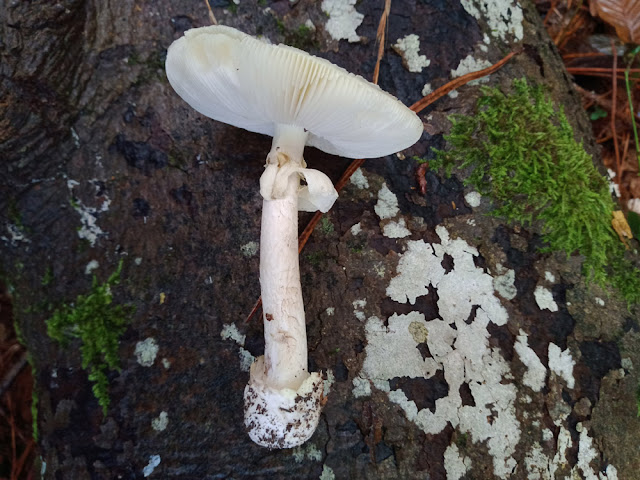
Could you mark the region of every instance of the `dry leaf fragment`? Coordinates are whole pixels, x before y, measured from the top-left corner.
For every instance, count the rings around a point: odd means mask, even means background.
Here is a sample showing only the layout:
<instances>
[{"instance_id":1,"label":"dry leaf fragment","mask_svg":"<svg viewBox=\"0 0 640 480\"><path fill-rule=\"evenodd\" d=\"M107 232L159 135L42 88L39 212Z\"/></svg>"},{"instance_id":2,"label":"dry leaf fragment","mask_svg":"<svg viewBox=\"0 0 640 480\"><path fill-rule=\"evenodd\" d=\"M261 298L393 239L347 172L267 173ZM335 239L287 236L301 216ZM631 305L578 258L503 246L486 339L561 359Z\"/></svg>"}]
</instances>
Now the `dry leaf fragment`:
<instances>
[{"instance_id":1,"label":"dry leaf fragment","mask_svg":"<svg viewBox=\"0 0 640 480\"><path fill-rule=\"evenodd\" d=\"M620 240L625 246L628 250L629 246L626 239L632 239L633 234L624 214L622 211L614 211L612 220L611 225L618 235Z\"/></svg>"},{"instance_id":2,"label":"dry leaf fragment","mask_svg":"<svg viewBox=\"0 0 640 480\"><path fill-rule=\"evenodd\" d=\"M590 5L590 11L593 16L597 16L614 27L619 38L626 43L640 43L640 1L636 0L591 0Z\"/></svg>"}]
</instances>

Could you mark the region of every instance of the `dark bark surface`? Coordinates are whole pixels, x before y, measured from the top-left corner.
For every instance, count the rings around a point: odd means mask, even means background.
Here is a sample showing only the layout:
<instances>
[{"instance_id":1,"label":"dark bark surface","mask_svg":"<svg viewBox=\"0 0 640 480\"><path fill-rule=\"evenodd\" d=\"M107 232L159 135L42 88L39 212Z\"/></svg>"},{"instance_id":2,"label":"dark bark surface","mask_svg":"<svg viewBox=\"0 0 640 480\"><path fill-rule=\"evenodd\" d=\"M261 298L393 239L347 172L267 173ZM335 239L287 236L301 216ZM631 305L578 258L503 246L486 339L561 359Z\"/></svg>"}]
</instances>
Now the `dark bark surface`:
<instances>
[{"instance_id":1,"label":"dark bark surface","mask_svg":"<svg viewBox=\"0 0 640 480\"><path fill-rule=\"evenodd\" d=\"M187 29L209 24L204 2L65 1L57 2L3 2L0 6L0 269L13 290L15 312L35 368L40 449L47 479L172 478L434 478L565 478L573 473L589 478L635 478L640 465L635 398L640 361L637 310L630 310L615 296L583 283L579 258L539 254L537 232L512 228L486 215L487 203L471 208L460 180L427 175L427 194L418 194L413 155L426 156L431 147L443 148L448 114L468 111L478 96L478 86L467 86L421 113L427 128L422 140L403 155L365 162L360 183L350 183L300 256L307 317L311 370L325 370L333 384L318 430L308 444L296 450L269 451L252 444L242 429L242 392L249 376L241 360L263 354L262 322L243 322L259 294L257 247L261 204L258 182L271 139L204 118L181 101L168 84L163 67L167 47ZM422 97L423 85L442 86L466 56L494 63L517 46L525 51L489 80L496 86L524 76L548 86L590 151L595 153L590 127L554 49L534 11L499 1L485 12L473 2L393 1L388 26L388 46L410 33L420 36L420 53L432 61L421 73L410 73L390 46L381 65L380 85L409 105ZM357 29L360 42L337 41L325 30L328 19L319 2L232 3L212 1L219 22L280 42L288 41L371 79L376 57L375 37L384 2L363 1L354 7L365 16ZM111 406L105 418L81 366L80 342L63 348L48 337L45 322L54 308L90 291L92 273L104 282L123 259L122 283L113 289L115 302L137 307L120 345L121 371L109 373ZM421 267L404 274L403 260L408 264L440 265L452 284L478 293L465 298L473 306L462 341L462 329L445 363L433 360L448 336L434 322L455 312L444 285L426 287ZM337 179L349 161L307 148L306 163ZM508 300L497 285L505 269L514 271L516 296ZM142 365L134 351L152 340L159 347L150 367ZM576 364L565 377L550 353L556 349ZM537 286L551 293L558 310L552 311L534 296ZM403 225L410 233L399 239L388 233ZM484 380L468 372L479 360ZM543 372L542 387L533 389L535 372ZM299 30L309 20L316 31Z\"/></svg>"}]
</instances>

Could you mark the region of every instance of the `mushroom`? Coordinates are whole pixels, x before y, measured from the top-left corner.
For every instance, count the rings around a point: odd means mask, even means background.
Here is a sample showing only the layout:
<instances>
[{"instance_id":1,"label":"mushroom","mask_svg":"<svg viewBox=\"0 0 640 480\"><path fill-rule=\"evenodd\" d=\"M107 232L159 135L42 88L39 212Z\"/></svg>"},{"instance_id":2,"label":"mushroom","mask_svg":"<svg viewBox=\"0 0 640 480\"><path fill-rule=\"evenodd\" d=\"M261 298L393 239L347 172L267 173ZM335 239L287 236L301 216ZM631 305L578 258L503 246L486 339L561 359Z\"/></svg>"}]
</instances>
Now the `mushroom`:
<instances>
[{"instance_id":1,"label":"mushroom","mask_svg":"<svg viewBox=\"0 0 640 480\"><path fill-rule=\"evenodd\" d=\"M255 132L273 136L273 141L260 182L260 193L263 198L260 247L260 277L266 352L251 365L249 382L244 392L245 424L252 441L269 448L290 448L304 443L315 431L324 401L321 374L308 372L305 316L300 282L298 256L298 211L328 211L338 196L329 178L320 171L307 168L302 154L306 144L331 154L352 158L368 158L385 156L413 145L421 136L424 127L419 117L394 97L373 84L325 60L285 45L273 46L227 26L211 26L189 30L169 47L166 62L166 73L172 87L191 107L210 118Z\"/></svg>"}]
</instances>

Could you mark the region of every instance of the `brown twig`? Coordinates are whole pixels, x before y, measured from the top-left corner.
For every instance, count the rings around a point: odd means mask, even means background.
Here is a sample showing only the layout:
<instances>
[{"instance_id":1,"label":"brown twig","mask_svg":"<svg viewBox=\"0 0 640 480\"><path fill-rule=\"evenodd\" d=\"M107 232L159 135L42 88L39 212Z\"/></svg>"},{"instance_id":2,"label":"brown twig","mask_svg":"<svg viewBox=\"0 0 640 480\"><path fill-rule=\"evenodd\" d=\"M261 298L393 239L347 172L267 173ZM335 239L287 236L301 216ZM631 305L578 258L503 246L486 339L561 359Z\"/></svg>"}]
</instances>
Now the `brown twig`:
<instances>
[{"instance_id":1,"label":"brown twig","mask_svg":"<svg viewBox=\"0 0 640 480\"><path fill-rule=\"evenodd\" d=\"M213 25L217 25L218 23L215 17L209 2L209 0L205 0L205 1L208 11L209 18L211 22Z\"/></svg>"},{"instance_id":2,"label":"brown twig","mask_svg":"<svg viewBox=\"0 0 640 480\"><path fill-rule=\"evenodd\" d=\"M566 67L569 73L583 74L596 73L611 74L612 70L616 72L616 74L622 74L623 76L626 69L624 68L617 68L617 51L614 47L613 51L614 61L613 68L601 67ZM640 73L640 68L636 68L634 69L629 69L629 73Z\"/></svg>"},{"instance_id":3,"label":"brown twig","mask_svg":"<svg viewBox=\"0 0 640 480\"><path fill-rule=\"evenodd\" d=\"M570 53L562 55L563 60L572 60L578 58L583 58L602 57L607 55L605 53L597 52L576 52L574 53Z\"/></svg>"},{"instance_id":4,"label":"brown twig","mask_svg":"<svg viewBox=\"0 0 640 480\"><path fill-rule=\"evenodd\" d=\"M16 362L6 374L0 383L0 397L2 397L5 392L11 385L15 379L27 364L27 352L23 351L21 355Z\"/></svg>"},{"instance_id":5,"label":"brown twig","mask_svg":"<svg viewBox=\"0 0 640 480\"><path fill-rule=\"evenodd\" d=\"M550 6L549 10L547 12L543 21L543 22L546 27L548 23L550 18L551 14L555 12L557 13L557 6L558 0L552 0Z\"/></svg>"},{"instance_id":6,"label":"brown twig","mask_svg":"<svg viewBox=\"0 0 640 480\"><path fill-rule=\"evenodd\" d=\"M387 26L387 22L390 12L391 4L391 0L385 0L385 5L378 27L376 35L376 39L378 43L378 48L377 59L373 75L373 83L377 84L378 82L379 73L381 61L384 55L384 49Z\"/></svg>"},{"instance_id":7,"label":"brown twig","mask_svg":"<svg viewBox=\"0 0 640 480\"><path fill-rule=\"evenodd\" d=\"M521 52L521 50L517 50L509 53L502 59L493 65L484 69L475 72L471 72L455 79L432 92L414 104L410 107L414 112L418 113L434 102L450 92L466 84L471 81L484 77L493 73L502 67L513 57Z\"/></svg>"},{"instance_id":8,"label":"brown twig","mask_svg":"<svg viewBox=\"0 0 640 480\"><path fill-rule=\"evenodd\" d=\"M421 195L425 195L427 190L427 182L425 176L428 169L429 164L426 162L421 164L416 171L416 178L420 187L420 191Z\"/></svg>"},{"instance_id":9,"label":"brown twig","mask_svg":"<svg viewBox=\"0 0 640 480\"><path fill-rule=\"evenodd\" d=\"M616 74L617 68L617 52L613 39L611 43L613 54L613 67L611 72L612 82L612 98L611 121L611 128L615 153L616 175L620 181L620 155L617 136L616 125L616 115L617 93L617 78Z\"/></svg>"}]
</instances>

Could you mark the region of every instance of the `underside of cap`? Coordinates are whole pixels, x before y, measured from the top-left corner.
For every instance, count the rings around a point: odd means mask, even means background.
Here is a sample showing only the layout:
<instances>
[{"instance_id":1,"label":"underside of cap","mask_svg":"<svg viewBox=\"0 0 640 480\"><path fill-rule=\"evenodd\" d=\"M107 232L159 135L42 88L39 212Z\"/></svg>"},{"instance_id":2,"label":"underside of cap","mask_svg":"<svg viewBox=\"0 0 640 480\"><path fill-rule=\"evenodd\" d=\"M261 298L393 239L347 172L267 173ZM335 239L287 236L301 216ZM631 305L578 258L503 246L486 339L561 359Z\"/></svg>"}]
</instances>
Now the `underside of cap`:
<instances>
[{"instance_id":1,"label":"underside of cap","mask_svg":"<svg viewBox=\"0 0 640 480\"><path fill-rule=\"evenodd\" d=\"M268 386L265 382L263 357L259 357L251 367L249 384L244 389L245 424L250 438L257 444L272 449L292 448L300 445L307 441L313 434L318 424L322 408L323 388L323 381L319 373L311 373L296 390L286 388L282 389L275 389Z\"/></svg>"},{"instance_id":2,"label":"underside of cap","mask_svg":"<svg viewBox=\"0 0 640 480\"><path fill-rule=\"evenodd\" d=\"M294 125L308 130L309 135L307 143L329 153L352 158L368 158L384 156L409 147L420 138L424 127L418 116L398 100L375 85L329 62L292 47L270 45L232 28L223 26L211 26L190 30L170 46L165 64L169 81L178 94L196 110L214 119L252 131L273 136L276 125Z\"/></svg>"}]
</instances>

